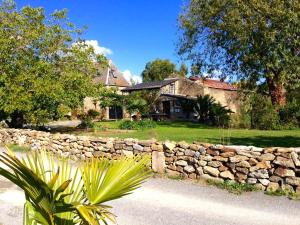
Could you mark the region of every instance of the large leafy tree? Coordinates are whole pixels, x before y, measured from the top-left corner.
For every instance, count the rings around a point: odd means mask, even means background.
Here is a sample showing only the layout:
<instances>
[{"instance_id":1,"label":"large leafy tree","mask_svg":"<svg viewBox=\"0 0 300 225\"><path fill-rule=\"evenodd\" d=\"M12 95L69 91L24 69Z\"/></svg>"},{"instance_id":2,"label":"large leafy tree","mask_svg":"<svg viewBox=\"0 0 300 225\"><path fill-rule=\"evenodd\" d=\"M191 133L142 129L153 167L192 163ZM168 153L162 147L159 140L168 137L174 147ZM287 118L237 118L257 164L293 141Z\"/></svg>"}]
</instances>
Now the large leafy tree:
<instances>
[{"instance_id":1,"label":"large leafy tree","mask_svg":"<svg viewBox=\"0 0 300 225\"><path fill-rule=\"evenodd\" d=\"M238 0L189 0L184 11L180 16L180 29L182 34L179 43L179 54L183 55L201 67L202 71L208 72L217 71L222 77L227 76L233 76L253 82L263 81L267 82L269 94L272 100L273 105L280 105L285 103L285 88L299 88L300 78L300 5L298 0L277 0L271 1L265 0L261 1L255 0L242 1Z\"/></svg>"},{"instance_id":2,"label":"large leafy tree","mask_svg":"<svg viewBox=\"0 0 300 225\"><path fill-rule=\"evenodd\" d=\"M169 77L176 72L176 65L169 60L157 59L156 60L149 62L146 64L145 68L141 74L144 82L147 81L151 81L162 80Z\"/></svg>"},{"instance_id":3,"label":"large leafy tree","mask_svg":"<svg viewBox=\"0 0 300 225\"><path fill-rule=\"evenodd\" d=\"M0 111L1 119L9 119L10 125L16 127L20 127L25 123L41 124L48 119L57 118L61 108L65 108L74 109L81 105L85 96L90 95L93 93L92 76L96 74L95 61L103 61L103 56L98 56L94 54L94 50L79 39L81 31L68 21L66 11L56 11L47 19L43 8L24 7L19 11L13 1L1 1L0 10Z\"/></svg>"}]
</instances>

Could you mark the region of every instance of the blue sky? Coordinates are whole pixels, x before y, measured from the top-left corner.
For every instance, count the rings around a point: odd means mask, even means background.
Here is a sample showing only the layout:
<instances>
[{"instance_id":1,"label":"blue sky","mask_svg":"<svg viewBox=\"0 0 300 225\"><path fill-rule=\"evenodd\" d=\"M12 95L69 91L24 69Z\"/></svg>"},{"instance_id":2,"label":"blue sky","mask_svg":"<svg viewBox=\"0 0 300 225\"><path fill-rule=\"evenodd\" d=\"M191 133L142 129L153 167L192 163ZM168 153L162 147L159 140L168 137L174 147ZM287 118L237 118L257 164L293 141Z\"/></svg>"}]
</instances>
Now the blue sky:
<instances>
[{"instance_id":1,"label":"blue sky","mask_svg":"<svg viewBox=\"0 0 300 225\"><path fill-rule=\"evenodd\" d=\"M176 55L177 29L177 21L178 15L184 3L184 0L84 0L86 1L78 0L73 1L69 0L16 0L18 8L27 5L44 7L47 13L51 13L56 9L60 9L67 8L69 19L79 27L86 25L89 27L83 37L87 40L97 40L99 45L104 48L98 50L109 52L110 49L113 53L107 55L118 67L122 71L128 70L127 73L131 73L138 76L142 71L146 63L156 58L166 58L171 60L178 64L180 63L180 58Z\"/></svg>"}]
</instances>

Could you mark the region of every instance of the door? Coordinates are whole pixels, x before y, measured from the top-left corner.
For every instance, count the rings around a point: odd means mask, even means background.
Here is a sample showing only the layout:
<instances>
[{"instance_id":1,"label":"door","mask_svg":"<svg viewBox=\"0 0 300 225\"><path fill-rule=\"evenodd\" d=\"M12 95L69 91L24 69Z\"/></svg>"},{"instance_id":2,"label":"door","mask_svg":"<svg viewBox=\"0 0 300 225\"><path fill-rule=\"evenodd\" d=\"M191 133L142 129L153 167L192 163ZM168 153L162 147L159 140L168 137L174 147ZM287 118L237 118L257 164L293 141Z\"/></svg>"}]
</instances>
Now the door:
<instances>
[{"instance_id":1,"label":"door","mask_svg":"<svg viewBox=\"0 0 300 225\"><path fill-rule=\"evenodd\" d=\"M109 107L109 119L113 119L111 120L118 119L122 119L123 117L123 112L122 107L118 106L111 106L113 107Z\"/></svg>"},{"instance_id":2,"label":"door","mask_svg":"<svg viewBox=\"0 0 300 225\"><path fill-rule=\"evenodd\" d=\"M161 102L163 103L163 113L166 114L168 115L166 116L170 116L170 101L165 101Z\"/></svg>"}]
</instances>

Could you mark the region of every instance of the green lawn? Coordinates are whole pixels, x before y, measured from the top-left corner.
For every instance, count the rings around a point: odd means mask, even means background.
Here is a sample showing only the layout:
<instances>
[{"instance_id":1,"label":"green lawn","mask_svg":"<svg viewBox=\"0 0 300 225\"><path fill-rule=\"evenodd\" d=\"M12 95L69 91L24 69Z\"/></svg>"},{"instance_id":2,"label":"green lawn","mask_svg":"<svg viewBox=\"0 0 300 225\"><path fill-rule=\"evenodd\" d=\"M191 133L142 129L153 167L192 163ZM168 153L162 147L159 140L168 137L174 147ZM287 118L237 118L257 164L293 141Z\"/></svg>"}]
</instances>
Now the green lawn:
<instances>
[{"instance_id":1,"label":"green lawn","mask_svg":"<svg viewBox=\"0 0 300 225\"><path fill-rule=\"evenodd\" d=\"M128 138L136 138L141 140L154 138L158 140L169 140L180 141L184 140L188 142L198 141L210 143L223 144L248 145L252 145L260 147L278 146L279 147L293 147L297 146L300 147L300 129L296 130L265 131L259 130L231 129L223 129L208 127L203 125L185 122L161 122L157 123L157 127L153 129L128 131L120 130L118 128L120 121L114 122L98 122L97 125L108 129L106 130L100 130L93 132L81 132L78 134L88 134L96 136Z\"/></svg>"}]
</instances>

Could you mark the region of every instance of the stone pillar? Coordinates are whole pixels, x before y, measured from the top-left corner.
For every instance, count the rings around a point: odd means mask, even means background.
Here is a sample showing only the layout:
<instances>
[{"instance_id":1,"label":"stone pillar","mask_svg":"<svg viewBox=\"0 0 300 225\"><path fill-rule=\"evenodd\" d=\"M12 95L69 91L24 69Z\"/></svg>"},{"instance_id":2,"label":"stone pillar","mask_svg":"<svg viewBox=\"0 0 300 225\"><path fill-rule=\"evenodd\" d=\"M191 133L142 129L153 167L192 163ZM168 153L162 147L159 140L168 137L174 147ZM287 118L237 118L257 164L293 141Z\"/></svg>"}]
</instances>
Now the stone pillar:
<instances>
[{"instance_id":1,"label":"stone pillar","mask_svg":"<svg viewBox=\"0 0 300 225\"><path fill-rule=\"evenodd\" d=\"M152 154L152 170L155 172L160 173L164 173L165 171L166 164L165 163L165 159L164 152L153 151Z\"/></svg>"}]
</instances>

